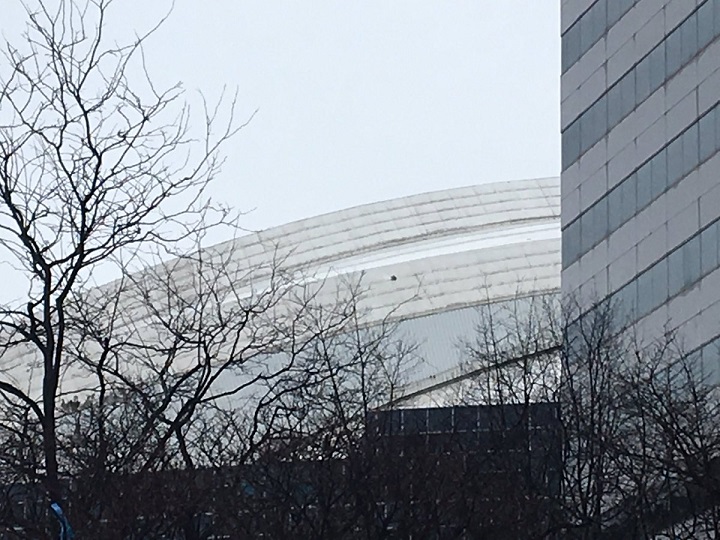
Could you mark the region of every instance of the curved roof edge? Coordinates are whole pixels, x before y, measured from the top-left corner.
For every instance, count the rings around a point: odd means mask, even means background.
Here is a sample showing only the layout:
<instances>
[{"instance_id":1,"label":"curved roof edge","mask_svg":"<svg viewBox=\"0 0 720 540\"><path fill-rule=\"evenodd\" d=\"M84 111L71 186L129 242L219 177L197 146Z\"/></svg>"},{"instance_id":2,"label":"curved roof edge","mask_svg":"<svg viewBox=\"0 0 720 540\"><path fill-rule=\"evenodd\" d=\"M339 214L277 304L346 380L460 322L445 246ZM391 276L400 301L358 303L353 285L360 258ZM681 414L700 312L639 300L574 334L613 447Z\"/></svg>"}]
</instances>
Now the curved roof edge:
<instances>
[{"instance_id":1,"label":"curved roof edge","mask_svg":"<svg viewBox=\"0 0 720 540\"><path fill-rule=\"evenodd\" d=\"M557 206L557 213L554 217L559 217L560 176L525 179L511 179L430 191L367 203L338 210L323 213L259 230L250 230L235 239L208 246L208 248L221 250L234 244L261 243L283 238L299 229L313 229L333 224L337 225L350 221L355 221L386 214L393 214L400 210L409 208L422 209L425 205L430 207L444 201L456 201L470 198L487 197L489 205L497 201L497 196L507 195L505 202L518 201L526 198L517 196L524 192L528 195L527 199L534 198L529 195L534 191L542 195L550 207ZM557 197L557 205L553 203Z\"/></svg>"}]
</instances>

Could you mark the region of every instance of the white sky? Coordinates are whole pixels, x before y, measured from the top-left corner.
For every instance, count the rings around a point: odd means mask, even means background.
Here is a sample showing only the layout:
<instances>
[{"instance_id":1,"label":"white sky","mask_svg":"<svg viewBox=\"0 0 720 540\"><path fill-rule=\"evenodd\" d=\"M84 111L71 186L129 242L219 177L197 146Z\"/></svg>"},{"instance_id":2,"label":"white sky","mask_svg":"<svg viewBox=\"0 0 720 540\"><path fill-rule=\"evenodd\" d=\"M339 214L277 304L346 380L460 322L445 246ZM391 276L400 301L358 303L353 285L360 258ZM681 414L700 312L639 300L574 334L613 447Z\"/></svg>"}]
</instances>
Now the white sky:
<instances>
[{"instance_id":1,"label":"white sky","mask_svg":"<svg viewBox=\"0 0 720 540\"><path fill-rule=\"evenodd\" d=\"M246 228L257 229L356 205L432 190L492 181L560 175L559 98L559 0L316 0L301 2L269 0L177 0L173 14L146 48L151 75L163 86L181 81L192 97L199 90L211 98L218 96L222 87L239 88L241 118L260 110L250 125L224 148L229 158L215 186L215 195L238 210L251 211L241 222ZM135 29L146 29L168 9L170 0L118 0L109 24L124 42ZM4 10L0 28L10 38L25 23L19 0L2 0Z\"/></svg>"},{"instance_id":2,"label":"white sky","mask_svg":"<svg viewBox=\"0 0 720 540\"><path fill-rule=\"evenodd\" d=\"M260 109L252 124L227 146L228 161L216 185L217 193L238 210L254 210L242 220L247 228L258 229L346 207L421 192L490 181L560 175L559 99L560 45L559 0L391 0L316 0L301 2L266 0L177 0L173 15L148 48L151 73L164 84L183 80L186 89L217 97L222 86L239 87L241 115ZM128 7L121 25L128 29L145 26L169 4L165 1L151 0L157 12L148 11L149 0L118 0Z\"/></svg>"},{"instance_id":3,"label":"white sky","mask_svg":"<svg viewBox=\"0 0 720 540\"><path fill-rule=\"evenodd\" d=\"M192 97L200 90L211 99L218 97L223 86L240 89L240 117L247 117L257 108L259 114L225 149L228 159L213 193L235 209L249 212L241 222L246 229L259 229L347 207L416 193L483 182L560 175L559 100L560 45L559 0L317 0L298 2L271 0L177 0L171 18L151 40L146 50L151 75L163 87L181 81ZM109 25L120 41L127 43L135 29L148 29L168 8L171 0L117 0ZM1 0L0 32L13 41L25 23L21 0ZM2 297L21 290L16 274L3 265L0 274L6 285Z\"/></svg>"}]
</instances>

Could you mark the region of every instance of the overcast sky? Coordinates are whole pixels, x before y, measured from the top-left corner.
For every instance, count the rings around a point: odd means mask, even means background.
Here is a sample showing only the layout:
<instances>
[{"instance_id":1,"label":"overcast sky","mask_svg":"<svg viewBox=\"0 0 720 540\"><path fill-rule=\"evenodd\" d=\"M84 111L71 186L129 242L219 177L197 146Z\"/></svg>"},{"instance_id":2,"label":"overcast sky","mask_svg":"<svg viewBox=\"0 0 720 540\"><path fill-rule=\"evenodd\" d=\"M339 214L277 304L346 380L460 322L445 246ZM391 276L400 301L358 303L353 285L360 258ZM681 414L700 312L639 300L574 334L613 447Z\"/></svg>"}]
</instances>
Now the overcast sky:
<instances>
[{"instance_id":1,"label":"overcast sky","mask_svg":"<svg viewBox=\"0 0 720 540\"><path fill-rule=\"evenodd\" d=\"M226 149L230 157L217 185L228 202L239 209L254 210L243 220L248 228L261 228L350 206L421 192L490 181L560 175L559 100L559 0L501 0L435 1L413 0L312 1L178 0L171 18L149 47L152 72L167 82L183 81L188 91L201 90L211 95L224 85L240 88L241 115L260 110L249 126ZM143 7L148 0L120 0ZM128 16L127 28L139 24Z\"/></svg>"},{"instance_id":2,"label":"overcast sky","mask_svg":"<svg viewBox=\"0 0 720 540\"><path fill-rule=\"evenodd\" d=\"M412 0L312 1L237 0L178 0L167 24L149 42L147 52L151 74L163 85L182 81L186 89L216 97L223 86L239 88L241 117L259 111L248 127L225 148L229 159L216 185L216 194L237 209L251 211L242 222L247 228L257 229L352 206L421 192L490 181L558 175L560 170L559 119L559 0ZM170 5L167 0L118 0L110 24L118 34L148 27ZM17 0L2 0L3 6L17 4L5 12L1 26L6 36L22 24Z\"/></svg>"}]
</instances>

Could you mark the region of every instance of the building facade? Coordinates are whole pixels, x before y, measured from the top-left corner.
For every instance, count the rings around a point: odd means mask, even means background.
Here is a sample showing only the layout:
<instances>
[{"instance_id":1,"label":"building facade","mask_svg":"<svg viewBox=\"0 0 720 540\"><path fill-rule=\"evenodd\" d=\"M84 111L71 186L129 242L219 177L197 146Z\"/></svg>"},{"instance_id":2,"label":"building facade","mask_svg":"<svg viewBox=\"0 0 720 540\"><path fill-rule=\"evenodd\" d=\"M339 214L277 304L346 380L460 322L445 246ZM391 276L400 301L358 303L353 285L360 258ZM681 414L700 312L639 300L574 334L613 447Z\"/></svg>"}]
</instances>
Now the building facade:
<instances>
[{"instance_id":1,"label":"building facade","mask_svg":"<svg viewBox=\"0 0 720 540\"><path fill-rule=\"evenodd\" d=\"M720 328L720 220L720 71L720 0L562 0L562 67L561 90L562 164L562 293L578 297L582 309L590 309L594 302L609 300L619 307L623 325L636 323L641 335L650 339L666 329L678 329L685 349L702 353L716 347Z\"/></svg>"}]
</instances>

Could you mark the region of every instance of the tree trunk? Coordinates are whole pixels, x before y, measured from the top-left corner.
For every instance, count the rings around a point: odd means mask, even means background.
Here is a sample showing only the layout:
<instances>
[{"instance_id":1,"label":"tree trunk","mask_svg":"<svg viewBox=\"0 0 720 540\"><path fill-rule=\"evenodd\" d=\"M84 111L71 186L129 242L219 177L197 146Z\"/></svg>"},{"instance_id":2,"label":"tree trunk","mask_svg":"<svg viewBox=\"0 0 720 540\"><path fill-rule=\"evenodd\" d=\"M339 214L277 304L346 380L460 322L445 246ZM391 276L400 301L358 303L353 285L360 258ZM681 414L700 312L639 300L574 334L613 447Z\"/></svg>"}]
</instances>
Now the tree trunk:
<instances>
[{"instance_id":1,"label":"tree trunk","mask_svg":"<svg viewBox=\"0 0 720 540\"><path fill-rule=\"evenodd\" d=\"M51 370L51 373L47 373L44 379L43 398L44 419L43 426L43 448L46 472L45 481L45 485L48 496L51 502L56 502L61 504L62 500L58 469L56 435L55 400L55 387L53 374Z\"/></svg>"}]
</instances>

